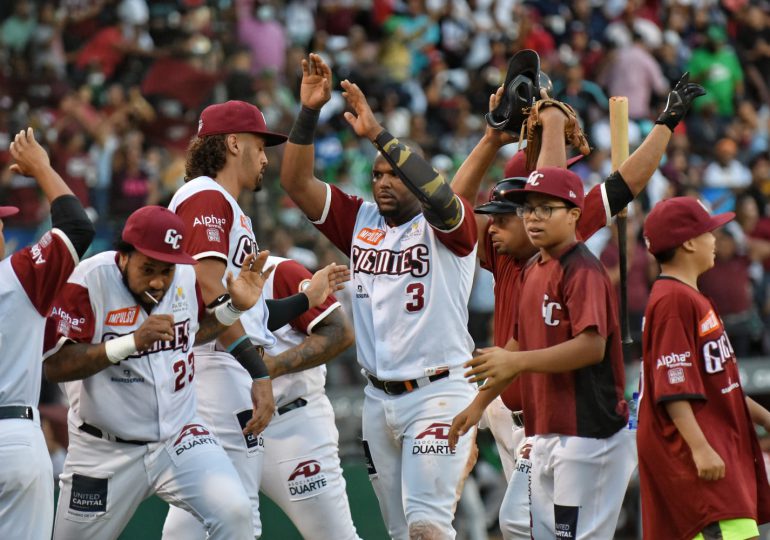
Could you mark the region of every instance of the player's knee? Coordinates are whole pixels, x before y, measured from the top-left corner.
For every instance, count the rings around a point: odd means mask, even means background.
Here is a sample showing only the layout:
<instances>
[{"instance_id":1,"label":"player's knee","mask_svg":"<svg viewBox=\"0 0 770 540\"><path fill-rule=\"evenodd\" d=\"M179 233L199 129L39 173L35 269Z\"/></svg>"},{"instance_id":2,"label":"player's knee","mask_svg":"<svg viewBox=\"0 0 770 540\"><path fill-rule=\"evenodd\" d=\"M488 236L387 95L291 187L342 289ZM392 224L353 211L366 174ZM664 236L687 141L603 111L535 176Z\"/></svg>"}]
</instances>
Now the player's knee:
<instances>
[{"instance_id":1,"label":"player's knee","mask_svg":"<svg viewBox=\"0 0 770 540\"><path fill-rule=\"evenodd\" d=\"M251 502L247 495L243 491L242 495L230 498L227 504L222 507L218 513L217 517L219 521L237 529L246 528L252 528L253 513L251 506Z\"/></svg>"},{"instance_id":2,"label":"player's knee","mask_svg":"<svg viewBox=\"0 0 770 540\"><path fill-rule=\"evenodd\" d=\"M409 524L409 540L444 540L448 537L444 533L441 527L437 524L426 521L420 521Z\"/></svg>"}]
</instances>

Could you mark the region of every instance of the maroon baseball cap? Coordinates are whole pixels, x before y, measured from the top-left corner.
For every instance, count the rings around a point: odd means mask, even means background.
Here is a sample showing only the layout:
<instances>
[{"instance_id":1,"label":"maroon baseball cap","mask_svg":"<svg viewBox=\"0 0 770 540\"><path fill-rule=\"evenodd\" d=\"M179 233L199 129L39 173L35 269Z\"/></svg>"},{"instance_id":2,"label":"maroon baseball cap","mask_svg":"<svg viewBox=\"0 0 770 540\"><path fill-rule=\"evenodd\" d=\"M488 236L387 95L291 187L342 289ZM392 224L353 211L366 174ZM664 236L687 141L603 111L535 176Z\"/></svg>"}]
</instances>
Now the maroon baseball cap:
<instances>
[{"instance_id":1,"label":"maroon baseball cap","mask_svg":"<svg viewBox=\"0 0 770 540\"><path fill-rule=\"evenodd\" d=\"M686 241L718 228L733 219L736 213L728 212L712 216L700 201L691 197L675 197L657 203L647 217L644 223L644 236L649 251L653 254L658 254L682 245Z\"/></svg>"},{"instance_id":2,"label":"maroon baseball cap","mask_svg":"<svg viewBox=\"0 0 770 540\"><path fill-rule=\"evenodd\" d=\"M137 251L153 259L174 264L197 264L197 261L183 250L183 240L186 230L184 223L180 217L166 208L158 206L146 206L132 213L126 221L122 234L122 239L135 247Z\"/></svg>"},{"instance_id":3,"label":"maroon baseball cap","mask_svg":"<svg viewBox=\"0 0 770 540\"><path fill-rule=\"evenodd\" d=\"M559 198L574 205L582 210L584 202L584 190L582 181L579 176L565 168L557 167L542 167L535 170L527 177L525 188L517 190L512 190L506 193L506 198L517 204L524 204L527 193L539 193Z\"/></svg>"},{"instance_id":4,"label":"maroon baseball cap","mask_svg":"<svg viewBox=\"0 0 770 540\"><path fill-rule=\"evenodd\" d=\"M284 143L287 139L286 135L274 133L267 130L266 122L262 113L256 106L242 101L231 100L220 104L215 104L205 108L201 114L199 122L197 136L202 137L221 134L238 133L252 133L264 137L266 146L274 146Z\"/></svg>"},{"instance_id":5,"label":"maroon baseball cap","mask_svg":"<svg viewBox=\"0 0 770 540\"><path fill-rule=\"evenodd\" d=\"M0 219L7 217L12 216L18 213L19 211L20 210L16 207L12 206L0 206Z\"/></svg>"},{"instance_id":6,"label":"maroon baseball cap","mask_svg":"<svg viewBox=\"0 0 770 540\"><path fill-rule=\"evenodd\" d=\"M504 168L504 174L505 178L514 177L527 177L532 171L526 167L526 156L524 150L520 150L508 160ZM582 154L568 159L567 162L567 167L569 167L584 157Z\"/></svg>"}]
</instances>

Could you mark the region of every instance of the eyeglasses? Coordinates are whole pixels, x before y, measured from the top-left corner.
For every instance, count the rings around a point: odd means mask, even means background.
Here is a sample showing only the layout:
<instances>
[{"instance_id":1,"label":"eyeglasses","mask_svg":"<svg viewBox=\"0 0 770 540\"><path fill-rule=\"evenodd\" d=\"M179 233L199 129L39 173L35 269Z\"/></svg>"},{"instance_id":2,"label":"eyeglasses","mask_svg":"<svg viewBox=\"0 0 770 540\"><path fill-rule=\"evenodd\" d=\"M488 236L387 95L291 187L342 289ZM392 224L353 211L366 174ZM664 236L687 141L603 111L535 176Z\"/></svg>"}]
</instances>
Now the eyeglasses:
<instances>
[{"instance_id":1,"label":"eyeglasses","mask_svg":"<svg viewBox=\"0 0 770 540\"><path fill-rule=\"evenodd\" d=\"M535 206L523 205L516 208L516 213L519 218L523 218L528 217L534 213L535 217L540 220L546 220L551 218L553 210L558 209L567 209L568 207L564 205L560 206L555 206L541 205Z\"/></svg>"}]
</instances>

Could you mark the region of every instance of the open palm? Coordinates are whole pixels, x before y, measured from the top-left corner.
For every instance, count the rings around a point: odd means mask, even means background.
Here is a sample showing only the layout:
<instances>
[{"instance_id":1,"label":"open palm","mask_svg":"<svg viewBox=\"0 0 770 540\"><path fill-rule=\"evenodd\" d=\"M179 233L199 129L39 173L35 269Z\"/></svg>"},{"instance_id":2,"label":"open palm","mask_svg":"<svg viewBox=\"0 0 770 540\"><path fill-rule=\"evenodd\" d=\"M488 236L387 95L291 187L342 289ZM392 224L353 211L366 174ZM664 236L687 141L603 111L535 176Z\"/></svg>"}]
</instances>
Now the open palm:
<instances>
[{"instance_id":1,"label":"open palm","mask_svg":"<svg viewBox=\"0 0 770 540\"><path fill-rule=\"evenodd\" d=\"M302 60L302 71L303 73L300 90L300 100L302 105L311 109L320 110L324 104L328 102L331 96L331 86L332 76L330 68L319 55L311 53L308 58Z\"/></svg>"},{"instance_id":2,"label":"open palm","mask_svg":"<svg viewBox=\"0 0 770 540\"><path fill-rule=\"evenodd\" d=\"M269 251L263 250L257 255L253 254L249 254L244 260L237 278L233 278L232 273L228 273L226 280L228 293L230 294L233 305L236 309L243 311L247 310L254 306L262 293L264 285L274 268L274 266L262 271L269 255Z\"/></svg>"}]
</instances>

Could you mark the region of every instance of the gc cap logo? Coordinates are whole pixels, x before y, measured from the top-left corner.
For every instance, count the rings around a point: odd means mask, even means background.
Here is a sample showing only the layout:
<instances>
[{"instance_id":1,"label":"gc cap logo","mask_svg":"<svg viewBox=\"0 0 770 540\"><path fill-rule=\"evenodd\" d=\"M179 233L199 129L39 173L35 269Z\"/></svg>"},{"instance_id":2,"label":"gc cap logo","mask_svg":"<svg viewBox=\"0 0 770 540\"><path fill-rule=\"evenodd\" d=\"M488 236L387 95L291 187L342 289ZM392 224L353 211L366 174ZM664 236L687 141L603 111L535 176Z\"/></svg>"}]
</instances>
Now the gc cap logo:
<instances>
[{"instance_id":1,"label":"gc cap logo","mask_svg":"<svg viewBox=\"0 0 770 540\"><path fill-rule=\"evenodd\" d=\"M537 171L533 171L529 176L527 179L527 184L534 186L539 186L540 184L539 180L545 176L541 173Z\"/></svg>"},{"instance_id":2,"label":"gc cap logo","mask_svg":"<svg viewBox=\"0 0 770 540\"><path fill-rule=\"evenodd\" d=\"M175 250L181 249L179 243L183 236L177 232L176 229L168 229L164 238L164 242L169 245Z\"/></svg>"}]
</instances>

